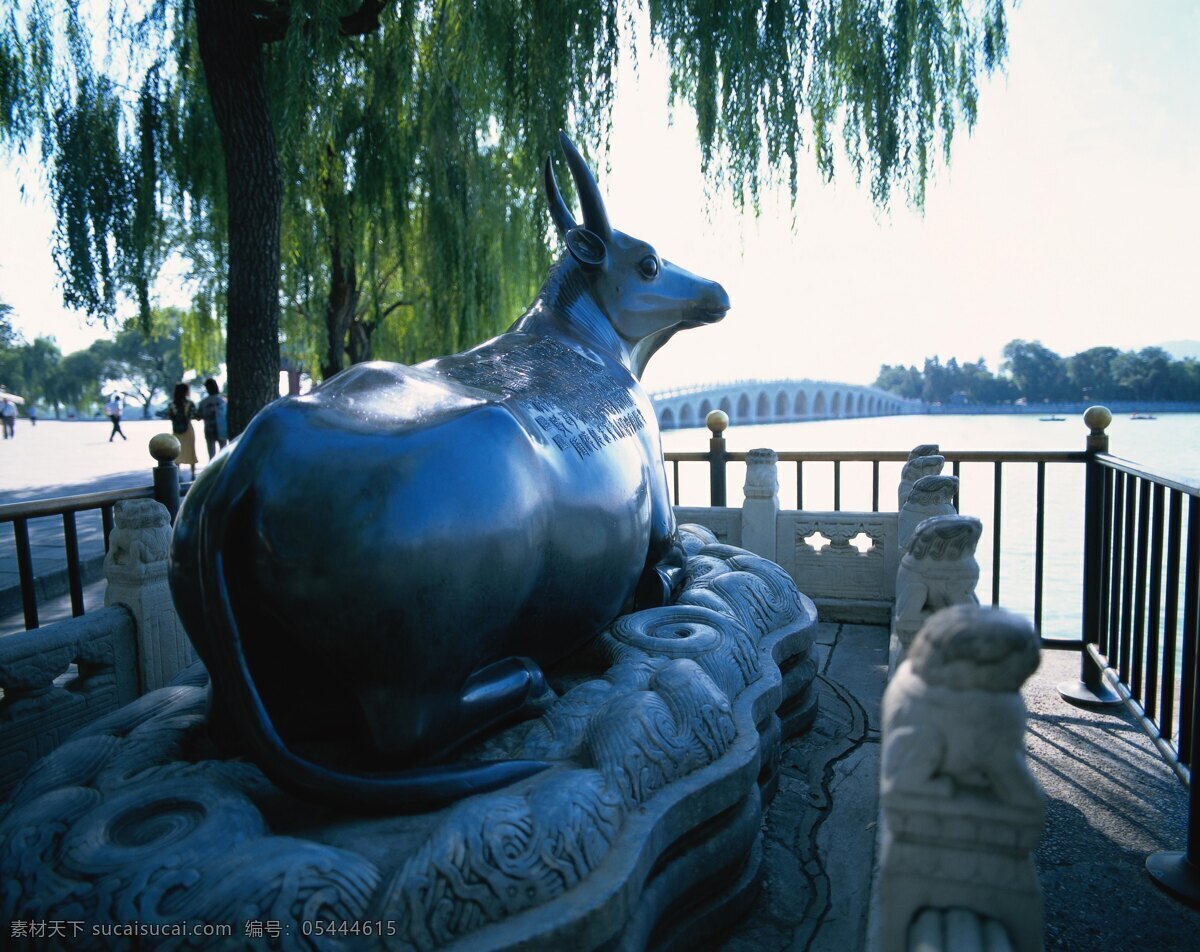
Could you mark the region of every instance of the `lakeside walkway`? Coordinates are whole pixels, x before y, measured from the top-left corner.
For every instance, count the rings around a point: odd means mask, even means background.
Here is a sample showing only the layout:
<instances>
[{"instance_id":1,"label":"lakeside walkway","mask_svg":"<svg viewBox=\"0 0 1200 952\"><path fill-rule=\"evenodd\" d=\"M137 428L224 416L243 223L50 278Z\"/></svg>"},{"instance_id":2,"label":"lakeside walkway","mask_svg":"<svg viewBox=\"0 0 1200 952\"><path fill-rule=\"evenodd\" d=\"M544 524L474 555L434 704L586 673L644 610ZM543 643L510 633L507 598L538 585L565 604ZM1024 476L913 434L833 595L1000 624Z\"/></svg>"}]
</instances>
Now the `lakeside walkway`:
<instances>
[{"instance_id":1,"label":"lakeside walkway","mask_svg":"<svg viewBox=\"0 0 1200 952\"><path fill-rule=\"evenodd\" d=\"M171 430L168 422L163 420L122 419L122 428L128 439L107 442L112 426L107 420L81 421L42 420L32 427L27 419L18 420L15 439L0 442L0 504L4 504L151 485L154 462L147 449L151 436ZM29 521L30 543L34 573L42 598L38 607L42 623L70 615L69 601L59 598L68 591L62 518L48 517ZM10 525L0 526L0 635L24 629L14 539ZM79 514L76 521L86 606L92 607L101 575L104 551L102 522L98 511ZM199 456L206 456L198 425ZM186 466L180 476L191 478Z\"/></svg>"}]
</instances>

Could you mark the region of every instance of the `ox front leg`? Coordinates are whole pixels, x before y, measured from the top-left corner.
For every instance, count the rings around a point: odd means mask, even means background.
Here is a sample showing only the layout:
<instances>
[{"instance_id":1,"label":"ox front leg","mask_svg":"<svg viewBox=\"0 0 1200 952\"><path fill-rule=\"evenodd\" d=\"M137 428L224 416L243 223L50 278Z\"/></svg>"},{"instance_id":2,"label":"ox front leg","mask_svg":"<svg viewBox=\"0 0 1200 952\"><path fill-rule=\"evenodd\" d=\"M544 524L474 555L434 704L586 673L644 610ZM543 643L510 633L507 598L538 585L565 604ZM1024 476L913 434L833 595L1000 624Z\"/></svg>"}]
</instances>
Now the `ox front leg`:
<instances>
[{"instance_id":1,"label":"ox front leg","mask_svg":"<svg viewBox=\"0 0 1200 952\"><path fill-rule=\"evenodd\" d=\"M360 689L358 697L375 745L380 751L416 762L437 760L478 735L517 720L538 714L554 696L539 666L529 658L510 657L485 666L471 674L458 692L419 694L400 692L391 684Z\"/></svg>"},{"instance_id":2,"label":"ox front leg","mask_svg":"<svg viewBox=\"0 0 1200 952\"><path fill-rule=\"evenodd\" d=\"M555 696L538 665L531 659L524 657L510 657L489 665L477 671L467 679L462 691L460 714L465 732L464 737L469 737L513 719L540 713Z\"/></svg>"},{"instance_id":3,"label":"ox front leg","mask_svg":"<svg viewBox=\"0 0 1200 952\"><path fill-rule=\"evenodd\" d=\"M681 591L686 573L686 553L678 539L677 533L673 532L654 558L645 567L636 592L634 609L639 610L671 604Z\"/></svg>"}]
</instances>

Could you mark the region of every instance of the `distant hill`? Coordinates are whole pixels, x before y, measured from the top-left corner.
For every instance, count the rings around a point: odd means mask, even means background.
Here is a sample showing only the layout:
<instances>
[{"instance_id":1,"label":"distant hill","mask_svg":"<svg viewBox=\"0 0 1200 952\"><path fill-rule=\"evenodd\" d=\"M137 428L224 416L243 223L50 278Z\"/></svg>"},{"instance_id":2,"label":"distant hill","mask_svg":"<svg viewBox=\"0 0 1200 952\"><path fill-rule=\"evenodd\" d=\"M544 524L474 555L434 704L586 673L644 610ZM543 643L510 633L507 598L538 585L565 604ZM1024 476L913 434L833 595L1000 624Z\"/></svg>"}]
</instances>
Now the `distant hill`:
<instances>
[{"instance_id":1,"label":"distant hill","mask_svg":"<svg viewBox=\"0 0 1200 952\"><path fill-rule=\"evenodd\" d=\"M1157 345L1170 354L1173 359L1179 360L1189 358L1200 359L1200 341L1192 340L1167 341Z\"/></svg>"}]
</instances>

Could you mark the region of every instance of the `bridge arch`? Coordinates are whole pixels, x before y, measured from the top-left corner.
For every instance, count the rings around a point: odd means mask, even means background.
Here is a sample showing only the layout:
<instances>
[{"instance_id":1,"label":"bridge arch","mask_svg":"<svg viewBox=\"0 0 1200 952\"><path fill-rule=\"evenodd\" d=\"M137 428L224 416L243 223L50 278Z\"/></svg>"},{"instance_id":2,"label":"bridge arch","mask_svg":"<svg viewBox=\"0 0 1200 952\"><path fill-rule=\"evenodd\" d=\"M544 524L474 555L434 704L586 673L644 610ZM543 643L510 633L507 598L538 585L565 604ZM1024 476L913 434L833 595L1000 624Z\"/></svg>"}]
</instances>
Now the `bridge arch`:
<instances>
[{"instance_id":1,"label":"bridge arch","mask_svg":"<svg viewBox=\"0 0 1200 952\"><path fill-rule=\"evenodd\" d=\"M715 409L724 411L731 421L739 425L765 424L816 419L837 419L904 414L912 411L919 404L873 387L826 381L802 380L774 380L715 386L708 390L691 389L674 395L654 396L654 405L663 429L704 426L707 415Z\"/></svg>"}]
</instances>

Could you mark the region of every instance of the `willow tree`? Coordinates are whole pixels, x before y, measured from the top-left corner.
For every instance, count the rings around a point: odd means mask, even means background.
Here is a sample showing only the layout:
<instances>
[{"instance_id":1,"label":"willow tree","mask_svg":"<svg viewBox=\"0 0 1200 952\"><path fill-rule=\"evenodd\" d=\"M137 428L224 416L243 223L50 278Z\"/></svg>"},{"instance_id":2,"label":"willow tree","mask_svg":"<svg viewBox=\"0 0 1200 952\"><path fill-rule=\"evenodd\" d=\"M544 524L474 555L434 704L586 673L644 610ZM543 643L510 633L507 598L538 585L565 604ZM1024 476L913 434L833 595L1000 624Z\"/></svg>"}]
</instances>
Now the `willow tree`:
<instances>
[{"instance_id":1,"label":"willow tree","mask_svg":"<svg viewBox=\"0 0 1200 952\"><path fill-rule=\"evenodd\" d=\"M501 328L528 302L548 264L545 213L534 184L549 143L570 121L598 139L606 128L619 38L616 3L579 6L499 0L489 4L437 4L416 15L414 8L399 6L382 29L358 43L336 45L328 82L317 81L310 100L318 103L286 137L294 146L285 151L284 270L285 325L291 338L308 333L308 347L326 375L341 369L344 359L365 359L375 353L414 359L472 344ZM310 72L280 77L289 90L314 77Z\"/></svg>"},{"instance_id":2,"label":"willow tree","mask_svg":"<svg viewBox=\"0 0 1200 952\"><path fill-rule=\"evenodd\" d=\"M104 318L123 290L148 311L152 281L169 249L184 253L205 277L197 323L226 323L232 426L239 428L276 390L281 279L286 299L305 303L285 320L289 343L323 355L327 371L338 369L346 346L362 357L377 334L415 357L472 343L497 330L529 296L548 259L546 218L529 186L559 127L570 128L594 149L607 139L614 68L641 4L649 17L650 38L670 59L672 98L694 109L704 169L720 193L756 207L761 188L776 180L795 188L804 152L831 178L838 147L881 205L899 188L919 207L936 155L948 156L956 127L975 121L978 78L1003 62L1006 34L1004 0L615 0L570 4L547 0L132 0L133 11L104 20L108 55L100 58L74 3L58 14L51 0L27 0L0 27L0 133L10 145L40 139L58 215L56 252L66 301Z\"/></svg>"}]
</instances>

